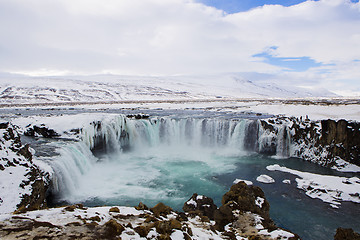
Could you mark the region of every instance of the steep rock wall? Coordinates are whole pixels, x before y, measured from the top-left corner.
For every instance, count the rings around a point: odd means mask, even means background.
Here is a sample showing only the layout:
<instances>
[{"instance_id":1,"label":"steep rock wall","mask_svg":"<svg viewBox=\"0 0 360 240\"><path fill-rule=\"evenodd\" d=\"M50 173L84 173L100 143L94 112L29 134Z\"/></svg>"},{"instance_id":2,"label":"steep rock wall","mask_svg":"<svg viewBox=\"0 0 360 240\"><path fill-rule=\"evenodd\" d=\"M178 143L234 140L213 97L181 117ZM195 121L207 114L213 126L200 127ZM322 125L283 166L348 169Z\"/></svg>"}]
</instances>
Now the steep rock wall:
<instances>
[{"instance_id":1,"label":"steep rock wall","mask_svg":"<svg viewBox=\"0 0 360 240\"><path fill-rule=\"evenodd\" d=\"M263 154L276 155L283 157L296 157L317 163L321 165L330 167L340 165L345 161L360 166L360 123L351 121L341 120L336 121L332 120L310 121L309 119L281 117L278 118L272 118L259 121L258 141L259 143L258 152Z\"/></svg>"},{"instance_id":2,"label":"steep rock wall","mask_svg":"<svg viewBox=\"0 0 360 240\"><path fill-rule=\"evenodd\" d=\"M46 207L46 191L48 186L47 182L46 174L35 165L32 158L33 156L28 145L23 145L22 143L16 127L10 123L0 123L0 187L2 190L0 194L0 213L16 211L23 212L21 211L40 209Z\"/></svg>"}]
</instances>

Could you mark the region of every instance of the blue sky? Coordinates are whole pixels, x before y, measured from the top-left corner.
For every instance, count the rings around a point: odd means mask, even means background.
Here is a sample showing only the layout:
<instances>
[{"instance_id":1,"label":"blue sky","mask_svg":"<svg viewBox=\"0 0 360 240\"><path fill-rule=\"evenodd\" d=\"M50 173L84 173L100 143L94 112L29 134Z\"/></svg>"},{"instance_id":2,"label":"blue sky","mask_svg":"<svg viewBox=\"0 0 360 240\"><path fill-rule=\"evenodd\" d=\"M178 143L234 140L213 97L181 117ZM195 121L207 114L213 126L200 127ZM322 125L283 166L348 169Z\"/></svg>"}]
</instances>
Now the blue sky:
<instances>
[{"instance_id":1,"label":"blue sky","mask_svg":"<svg viewBox=\"0 0 360 240\"><path fill-rule=\"evenodd\" d=\"M338 90L360 91L360 3L356 0L229 0L120 0L107 0L105 5L103 0L52 0L50 5L48 0L18 0L0 1L0 72L20 73L34 75L86 75L106 73L126 75L203 75L223 73L252 73L271 75L281 84L290 84L296 86L323 87ZM215 8L224 10L227 14L215 10ZM259 6L264 7L251 10Z\"/></svg>"},{"instance_id":2,"label":"blue sky","mask_svg":"<svg viewBox=\"0 0 360 240\"><path fill-rule=\"evenodd\" d=\"M234 13L244 11L246 11L253 8L267 4L279 4L285 6L289 6L304 2L304 0L199 0L198 2L202 3L209 6L212 6L219 9L223 10L228 13Z\"/></svg>"},{"instance_id":3,"label":"blue sky","mask_svg":"<svg viewBox=\"0 0 360 240\"><path fill-rule=\"evenodd\" d=\"M304 2L304 0L286 0L288 1L280 0L199 0L200 3L220 9L230 14L235 13L246 11L260 6L273 4L277 4L285 6L289 6L298 4ZM266 52L262 52L252 56L262 58L264 62L272 65L286 68L290 71L305 71L312 67L320 66L322 64L316 62L308 57L293 58L289 58L275 57L270 54Z\"/></svg>"},{"instance_id":4,"label":"blue sky","mask_svg":"<svg viewBox=\"0 0 360 240\"><path fill-rule=\"evenodd\" d=\"M281 5L286 7L299 4L307 0L242 0L198 0L198 2L206 5L211 6L224 11L229 14L248 11L254 8L266 5ZM260 52L252 56L262 58L264 62L276 66L285 68L285 71L289 71L302 72L307 70L312 67L317 67L324 65L320 62L316 62L311 58L307 56L297 57L277 57L272 55L267 52ZM354 3L359 2L359 0L348 0ZM273 50L277 50L276 46ZM319 1L317 0L311 0L314 1Z\"/></svg>"},{"instance_id":5,"label":"blue sky","mask_svg":"<svg viewBox=\"0 0 360 240\"><path fill-rule=\"evenodd\" d=\"M276 4L284 6L288 6L295 5L306 1L302 0L198 0L199 3L202 3L206 5L215 7L215 8L223 10L228 13L235 13L249 10L253 8L265 5ZM359 2L359 0L351 0L351 2ZM318 0L313 0L316 1Z\"/></svg>"},{"instance_id":6,"label":"blue sky","mask_svg":"<svg viewBox=\"0 0 360 240\"><path fill-rule=\"evenodd\" d=\"M295 71L300 72L307 71L309 68L314 67L319 67L324 65L315 61L309 57L305 56L301 57L278 57L274 56L267 51L261 53L253 55L253 57L261 58L263 62L276 66L282 67L287 69L283 71ZM278 47L271 47L270 49L275 51Z\"/></svg>"}]
</instances>

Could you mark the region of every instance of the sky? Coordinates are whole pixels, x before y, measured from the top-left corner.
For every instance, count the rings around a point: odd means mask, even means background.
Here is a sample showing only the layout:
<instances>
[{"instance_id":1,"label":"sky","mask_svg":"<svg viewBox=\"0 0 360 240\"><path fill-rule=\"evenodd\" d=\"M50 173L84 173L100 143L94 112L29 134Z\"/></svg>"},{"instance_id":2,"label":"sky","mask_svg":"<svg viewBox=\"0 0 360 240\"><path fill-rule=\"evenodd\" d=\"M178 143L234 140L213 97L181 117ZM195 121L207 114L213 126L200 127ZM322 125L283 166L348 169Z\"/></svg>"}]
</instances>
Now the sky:
<instances>
[{"instance_id":1,"label":"sky","mask_svg":"<svg viewBox=\"0 0 360 240\"><path fill-rule=\"evenodd\" d=\"M224 73L242 73L255 81L269 81L284 85L291 85L312 88L326 88L339 94L352 95L360 94L360 3L356 0L322 0L314 1L288 0L120 0L0 0L0 72L37 75L96 74L108 73L126 75L204 75Z\"/></svg>"}]
</instances>

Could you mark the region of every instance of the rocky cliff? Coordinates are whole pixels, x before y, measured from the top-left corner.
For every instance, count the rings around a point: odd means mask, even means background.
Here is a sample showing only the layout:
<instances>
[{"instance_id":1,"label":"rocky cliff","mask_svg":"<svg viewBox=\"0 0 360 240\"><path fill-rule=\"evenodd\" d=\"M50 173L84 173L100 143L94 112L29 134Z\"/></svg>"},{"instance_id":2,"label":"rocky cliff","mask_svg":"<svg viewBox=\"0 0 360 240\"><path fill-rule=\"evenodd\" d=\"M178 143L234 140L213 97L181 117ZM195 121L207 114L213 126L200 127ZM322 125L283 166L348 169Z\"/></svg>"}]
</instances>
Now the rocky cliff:
<instances>
[{"instance_id":1,"label":"rocky cliff","mask_svg":"<svg viewBox=\"0 0 360 240\"><path fill-rule=\"evenodd\" d=\"M289 117L279 117L255 121L249 124L245 137L245 149L255 151L263 154L276 155L279 157L295 157L314 162L324 166L333 167L340 169L346 167L349 163L360 166L360 123L343 120L331 120L311 121L308 119Z\"/></svg>"},{"instance_id":2,"label":"rocky cliff","mask_svg":"<svg viewBox=\"0 0 360 240\"><path fill-rule=\"evenodd\" d=\"M10 123L6 122L7 123L0 123L0 190L0 213L11 212L16 210L20 212L30 210L40 209L46 207L46 190L48 185L47 182L46 174L37 167L33 162L31 150L28 145L23 145L22 143L16 127Z\"/></svg>"}]
</instances>

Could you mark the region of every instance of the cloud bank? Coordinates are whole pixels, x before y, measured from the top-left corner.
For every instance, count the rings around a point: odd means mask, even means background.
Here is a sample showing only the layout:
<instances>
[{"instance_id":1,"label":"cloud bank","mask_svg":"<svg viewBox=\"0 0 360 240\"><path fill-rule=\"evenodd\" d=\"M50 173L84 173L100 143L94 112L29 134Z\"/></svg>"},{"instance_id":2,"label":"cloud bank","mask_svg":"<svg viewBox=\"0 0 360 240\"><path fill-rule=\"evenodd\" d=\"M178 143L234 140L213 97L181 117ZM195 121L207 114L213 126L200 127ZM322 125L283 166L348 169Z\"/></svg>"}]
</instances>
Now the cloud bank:
<instances>
[{"instance_id":1,"label":"cloud bank","mask_svg":"<svg viewBox=\"0 0 360 240\"><path fill-rule=\"evenodd\" d=\"M360 90L360 2L355 3L348 0L331 0L309 1L289 7L278 5L267 5L244 12L229 14L217 9L189 0L105 0L26 0L0 0L0 71L42 74L54 74L58 73L81 74L109 73L135 75L158 75L207 74L227 72L252 72L265 74L275 81L286 84L313 86L325 86L343 91ZM284 67L273 65L257 55L264 52L274 57L293 58L307 57L318 64L314 67L302 72L291 71Z\"/></svg>"}]
</instances>

